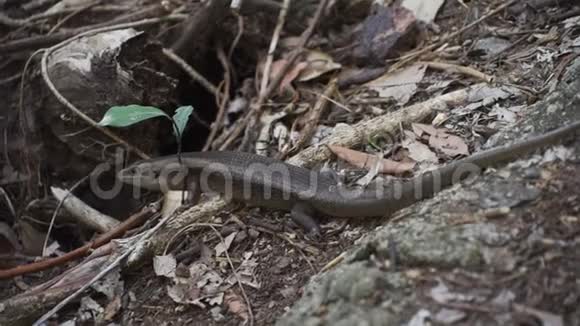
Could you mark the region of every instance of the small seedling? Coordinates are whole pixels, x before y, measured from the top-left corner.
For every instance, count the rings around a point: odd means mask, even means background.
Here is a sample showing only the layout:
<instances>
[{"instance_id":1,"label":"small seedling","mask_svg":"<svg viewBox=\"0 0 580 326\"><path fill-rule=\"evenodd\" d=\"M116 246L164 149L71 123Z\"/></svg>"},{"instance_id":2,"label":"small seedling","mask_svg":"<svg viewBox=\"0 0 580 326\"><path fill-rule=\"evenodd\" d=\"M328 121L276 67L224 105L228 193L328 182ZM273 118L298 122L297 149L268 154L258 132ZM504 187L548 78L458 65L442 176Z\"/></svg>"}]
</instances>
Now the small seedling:
<instances>
[{"instance_id":1,"label":"small seedling","mask_svg":"<svg viewBox=\"0 0 580 326\"><path fill-rule=\"evenodd\" d=\"M181 152L181 139L188 120L193 110L193 106L183 106L178 108L172 118L163 111L155 107L138 105L132 104L133 105L119 106L114 106L109 109L98 124L101 126L118 127L127 127L140 122L153 118L160 117L164 117L168 119L172 122L174 135L175 135L178 146L178 156L180 160Z\"/></svg>"}]
</instances>

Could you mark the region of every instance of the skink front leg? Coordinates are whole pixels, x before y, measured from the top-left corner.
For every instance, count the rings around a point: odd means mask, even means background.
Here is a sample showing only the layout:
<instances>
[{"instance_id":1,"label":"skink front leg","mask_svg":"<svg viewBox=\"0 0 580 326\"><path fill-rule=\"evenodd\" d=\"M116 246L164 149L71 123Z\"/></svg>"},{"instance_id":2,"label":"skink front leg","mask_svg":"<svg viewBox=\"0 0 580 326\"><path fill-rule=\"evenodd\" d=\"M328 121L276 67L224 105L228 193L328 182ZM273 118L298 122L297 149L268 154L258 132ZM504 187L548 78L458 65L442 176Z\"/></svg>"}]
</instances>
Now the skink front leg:
<instances>
[{"instance_id":1,"label":"skink front leg","mask_svg":"<svg viewBox=\"0 0 580 326\"><path fill-rule=\"evenodd\" d=\"M186 193L187 197L183 204L196 205L199 203L201 197L201 193L202 193L200 184L199 177L193 175L189 175L186 177L186 181L187 187L183 190L188 192Z\"/></svg>"},{"instance_id":2,"label":"skink front leg","mask_svg":"<svg viewBox=\"0 0 580 326\"><path fill-rule=\"evenodd\" d=\"M291 210L291 214L292 220L304 228L306 232L310 235L315 237L319 237L321 233L320 227L316 221L312 217L315 212L311 205L303 202L299 202L293 205Z\"/></svg>"}]
</instances>

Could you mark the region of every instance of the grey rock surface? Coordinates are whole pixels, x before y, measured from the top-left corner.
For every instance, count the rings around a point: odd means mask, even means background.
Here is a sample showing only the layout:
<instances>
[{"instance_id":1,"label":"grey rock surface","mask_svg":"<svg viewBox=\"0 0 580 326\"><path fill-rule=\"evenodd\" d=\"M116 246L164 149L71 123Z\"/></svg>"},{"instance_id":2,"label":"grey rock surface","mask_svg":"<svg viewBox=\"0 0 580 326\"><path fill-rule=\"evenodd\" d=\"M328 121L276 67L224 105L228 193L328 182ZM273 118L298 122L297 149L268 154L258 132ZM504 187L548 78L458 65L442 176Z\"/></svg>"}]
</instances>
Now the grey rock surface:
<instances>
[{"instance_id":1,"label":"grey rock surface","mask_svg":"<svg viewBox=\"0 0 580 326\"><path fill-rule=\"evenodd\" d=\"M538 197L538 190L528 184L538 173L529 175L526 161L539 159L535 155L485 173L474 180L457 185L441 192L435 198L418 203L400 212L403 217L394 222L387 221L374 232L359 240L357 245L349 250L343 262L326 273L312 277L302 298L276 323L280 326L302 325L402 325L419 316L462 316L460 311L434 311L417 300L422 294L421 282L414 278L412 272L415 268L430 271L452 271L459 269L467 273L483 269L494 271L511 271L517 266L518 256L506 243L519 236L492 219L476 218L481 210L500 207L516 208ZM576 59L554 92L544 99L526 109L524 119L494 136L485 147L491 147L527 137L531 134L539 134L580 118L580 60ZM572 146L577 157L580 147L577 140ZM471 222L463 224L456 222L469 217Z\"/></svg>"}]
</instances>

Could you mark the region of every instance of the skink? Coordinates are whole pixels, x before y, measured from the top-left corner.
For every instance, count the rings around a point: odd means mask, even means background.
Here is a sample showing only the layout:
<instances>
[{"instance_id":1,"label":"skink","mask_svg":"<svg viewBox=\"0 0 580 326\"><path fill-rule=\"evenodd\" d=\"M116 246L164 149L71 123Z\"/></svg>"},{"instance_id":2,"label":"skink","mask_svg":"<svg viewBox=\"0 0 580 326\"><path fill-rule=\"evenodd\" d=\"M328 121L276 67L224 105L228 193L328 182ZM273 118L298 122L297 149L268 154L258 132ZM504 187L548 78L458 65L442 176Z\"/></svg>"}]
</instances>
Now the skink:
<instances>
[{"instance_id":1,"label":"skink","mask_svg":"<svg viewBox=\"0 0 580 326\"><path fill-rule=\"evenodd\" d=\"M291 211L292 218L310 232L315 234L319 232L318 224L311 218L316 213L339 217L376 217L389 215L418 201L432 196L440 190L488 167L508 162L541 147L553 144L574 133L580 129L580 120L571 124L508 146L499 147L478 153L407 180L389 183L387 186L361 190L338 185L331 175L288 164L271 158L243 152L199 152L183 153L180 159L175 155L138 162L120 172L118 176L121 181L140 187L159 191L188 189L197 192L214 192L219 193L230 199L240 200L254 206L266 207Z\"/></svg>"}]
</instances>

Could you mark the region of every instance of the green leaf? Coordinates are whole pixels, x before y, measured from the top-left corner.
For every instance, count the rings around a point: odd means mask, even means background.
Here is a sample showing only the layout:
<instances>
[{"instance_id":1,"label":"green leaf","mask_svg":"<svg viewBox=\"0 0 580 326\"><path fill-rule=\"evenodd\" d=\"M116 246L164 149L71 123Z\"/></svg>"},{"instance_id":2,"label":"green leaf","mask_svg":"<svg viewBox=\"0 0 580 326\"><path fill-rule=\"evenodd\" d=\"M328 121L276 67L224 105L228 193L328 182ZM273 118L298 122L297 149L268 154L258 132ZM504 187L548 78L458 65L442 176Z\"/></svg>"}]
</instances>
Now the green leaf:
<instances>
[{"instance_id":1,"label":"green leaf","mask_svg":"<svg viewBox=\"0 0 580 326\"><path fill-rule=\"evenodd\" d=\"M134 105L118 106L114 106L109 109L98 124L102 126L121 127L126 127L145 120L161 116L165 116L169 119L171 118L163 111L155 107L138 105L132 104Z\"/></svg>"},{"instance_id":2,"label":"green leaf","mask_svg":"<svg viewBox=\"0 0 580 326\"><path fill-rule=\"evenodd\" d=\"M182 137L183 133L183 132L191 114L193 111L193 107L191 106L182 106L177 109L173 117L174 123L175 121L174 131L175 136L180 139ZM175 127L177 127L176 131Z\"/></svg>"}]
</instances>

